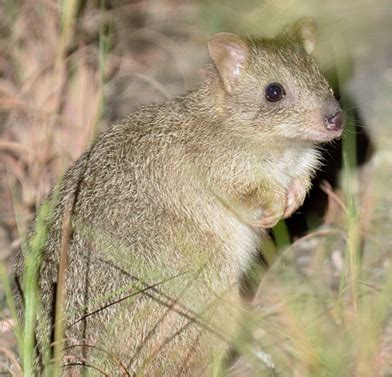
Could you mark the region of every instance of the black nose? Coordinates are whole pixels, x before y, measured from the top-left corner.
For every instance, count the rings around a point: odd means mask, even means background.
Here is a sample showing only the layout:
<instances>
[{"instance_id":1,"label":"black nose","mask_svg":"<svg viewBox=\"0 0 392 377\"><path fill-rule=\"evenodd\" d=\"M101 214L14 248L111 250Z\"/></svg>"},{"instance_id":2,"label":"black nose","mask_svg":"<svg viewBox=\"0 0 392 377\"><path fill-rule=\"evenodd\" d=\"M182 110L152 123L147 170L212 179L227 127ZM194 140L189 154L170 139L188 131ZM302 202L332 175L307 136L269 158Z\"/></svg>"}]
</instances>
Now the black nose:
<instances>
[{"instance_id":1,"label":"black nose","mask_svg":"<svg viewBox=\"0 0 392 377\"><path fill-rule=\"evenodd\" d=\"M325 119L325 125L328 130L335 131L339 131L343 129L345 121L346 116L344 111L340 110L332 115L326 116Z\"/></svg>"}]
</instances>

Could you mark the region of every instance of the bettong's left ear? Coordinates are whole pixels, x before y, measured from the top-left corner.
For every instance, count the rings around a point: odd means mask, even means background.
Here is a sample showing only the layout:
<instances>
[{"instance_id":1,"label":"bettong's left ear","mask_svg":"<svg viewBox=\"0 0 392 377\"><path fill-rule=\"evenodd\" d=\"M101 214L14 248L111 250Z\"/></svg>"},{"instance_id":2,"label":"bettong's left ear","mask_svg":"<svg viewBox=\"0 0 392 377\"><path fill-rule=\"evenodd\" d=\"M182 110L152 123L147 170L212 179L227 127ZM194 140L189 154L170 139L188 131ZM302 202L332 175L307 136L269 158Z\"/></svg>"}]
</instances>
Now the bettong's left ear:
<instances>
[{"instance_id":1,"label":"bettong's left ear","mask_svg":"<svg viewBox=\"0 0 392 377\"><path fill-rule=\"evenodd\" d=\"M317 26L314 19L307 17L302 18L286 29L287 32L300 39L306 52L309 54L311 54L315 46L317 35Z\"/></svg>"}]
</instances>

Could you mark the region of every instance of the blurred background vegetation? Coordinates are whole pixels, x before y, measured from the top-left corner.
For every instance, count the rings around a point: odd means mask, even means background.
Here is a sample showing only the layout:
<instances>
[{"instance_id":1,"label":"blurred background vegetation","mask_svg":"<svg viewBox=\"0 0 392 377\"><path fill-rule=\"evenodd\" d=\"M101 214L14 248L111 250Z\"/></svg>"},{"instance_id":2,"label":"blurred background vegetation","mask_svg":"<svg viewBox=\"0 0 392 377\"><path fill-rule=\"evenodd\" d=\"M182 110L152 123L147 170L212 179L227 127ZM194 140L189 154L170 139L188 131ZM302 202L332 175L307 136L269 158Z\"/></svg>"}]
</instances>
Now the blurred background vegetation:
<instances>
[{"instance_id":1,"label":"blurred background vegetation","mask_svg":"<svg viewBox=\"0 0 392 377\"><path fill-rule=\"evenodd\" d=\"M14 254L36 209L67 168L81 153L101 129L123 117L141 104L164 100L197 86L202 78L200 69L206 61L206 42L211 34L218 31L230 31L250 35L273 35L289 23L303 16L315 17L319 27L319 37L315 55L350 116L350 121L342 145L331 145L326 152L326 163L305 206L286 224L280 224L273 232L274 242L265 242L262 259L269 264L282 254L268 272L255 268L247 277L249 318L236 343L239 359L230 373L237 375L331 376L392 376L392 328L389 321L392 280L390 255L392 215L392 142L392 53L391 32L392 6L389 0L328 1L300 0L187 1L173 0L62 0L1 0L0 5L0 261L3 275L10 273ZM4 283L0 289L0 372L22 374L13 328L14 319L6 303Z\"/></svg>"}]
</instances>

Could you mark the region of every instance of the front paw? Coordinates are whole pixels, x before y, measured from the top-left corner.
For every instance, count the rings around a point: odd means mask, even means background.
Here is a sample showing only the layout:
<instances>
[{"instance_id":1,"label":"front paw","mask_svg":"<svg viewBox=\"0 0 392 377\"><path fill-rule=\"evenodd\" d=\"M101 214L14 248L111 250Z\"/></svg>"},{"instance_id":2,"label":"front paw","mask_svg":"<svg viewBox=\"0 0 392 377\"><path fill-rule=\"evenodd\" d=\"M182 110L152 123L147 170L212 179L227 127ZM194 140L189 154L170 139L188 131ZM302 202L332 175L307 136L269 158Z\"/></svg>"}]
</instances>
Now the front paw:
<instances>
[{"instance_id":1,"label":"front paw","mask_svg":"<svg viewBox=\"0 0 392 377\"><path fill-rule=\"evenodd\" d=\"M287 204L287 196L285 192L278 191L274 194L273 198L269 198L269 202L264 202L261 208L257 219L251 222L252 226L263 228L272 228L283 218Z\"/></svg>"},{"instance_id":2,"label":"front paw","mask_svg":"<svg viewBox=\"0 0 392 377\"><path fill-rule=\"evenodd\" d=\"M295 178L292 183L289 187L287 193L286 207L284 213L283 218L287 218L291 216L303 203L305 199L307 193L308 187L304 182L298 178Z\"/></svg>"},{"instance_id":3,"label":"front paw","mask_svg":"<svg viewBox=\"0 0 392 377\"><path fill-rule=\"evenodd\" d=\"M255 227L268 229L269 228L273 228L282 218L282 214L278 214L266 211L263 211L263 214L260 219L251 222L251 225Z\"/></svg>"}]
</instances>

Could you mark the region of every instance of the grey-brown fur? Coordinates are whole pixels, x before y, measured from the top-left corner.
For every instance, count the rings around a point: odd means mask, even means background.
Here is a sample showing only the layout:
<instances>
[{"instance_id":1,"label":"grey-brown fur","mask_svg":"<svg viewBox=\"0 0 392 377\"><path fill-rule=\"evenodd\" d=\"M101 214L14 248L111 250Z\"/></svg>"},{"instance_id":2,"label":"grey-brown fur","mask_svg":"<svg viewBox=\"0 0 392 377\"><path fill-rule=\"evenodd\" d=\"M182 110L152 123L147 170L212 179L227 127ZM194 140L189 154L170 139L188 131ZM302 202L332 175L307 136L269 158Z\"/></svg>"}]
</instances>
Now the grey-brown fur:
<instances>
[{"instance_id":1,"label":"grey-brown fur","mask_svg":"<svg viewBox=\"0 0 392 377\"><path fill-rule=\"evenodd\" d=\"M224 356L235 330L240 311L239 278L249 264L264 233L263 221L270 217L272 225L302 203L314 171L318 165L317 143L330 140L338 135L327 132L323 123L325 116L339 109L325 80L305 48L312 43L313 34L300 33L313 24L306 20L274 39L241 39L237 47L246 50L246 62L239 65L239 76L231 76L229 57L220 54L220 44L236 44L240 37L229 34L212 39L209 46L212 63L206 69L206 79L201 88L168 102L141 107L122 121L103 132L86 153L73 164L62 180L40 272L39 283L43 310L38 319L37 335L38 349L50 341L53 306L53 288L56 281L65 209L73 209L65 288L66 345L86 345L66 348L64 364L85 360L112 375L121 375L121 364L131 375L164 376L209 374ZM275 104L267 103L264 94L265 85L274 81L282 82L288 92L284 102ZM100 375L93 367L64 367L65 374L85 372L89 375ZM86 315L123 297L165 280L167 281L90 315ZM17 264L17 276L22 282L23 259L21 254Z\"/></svg>"}]
</instances>

